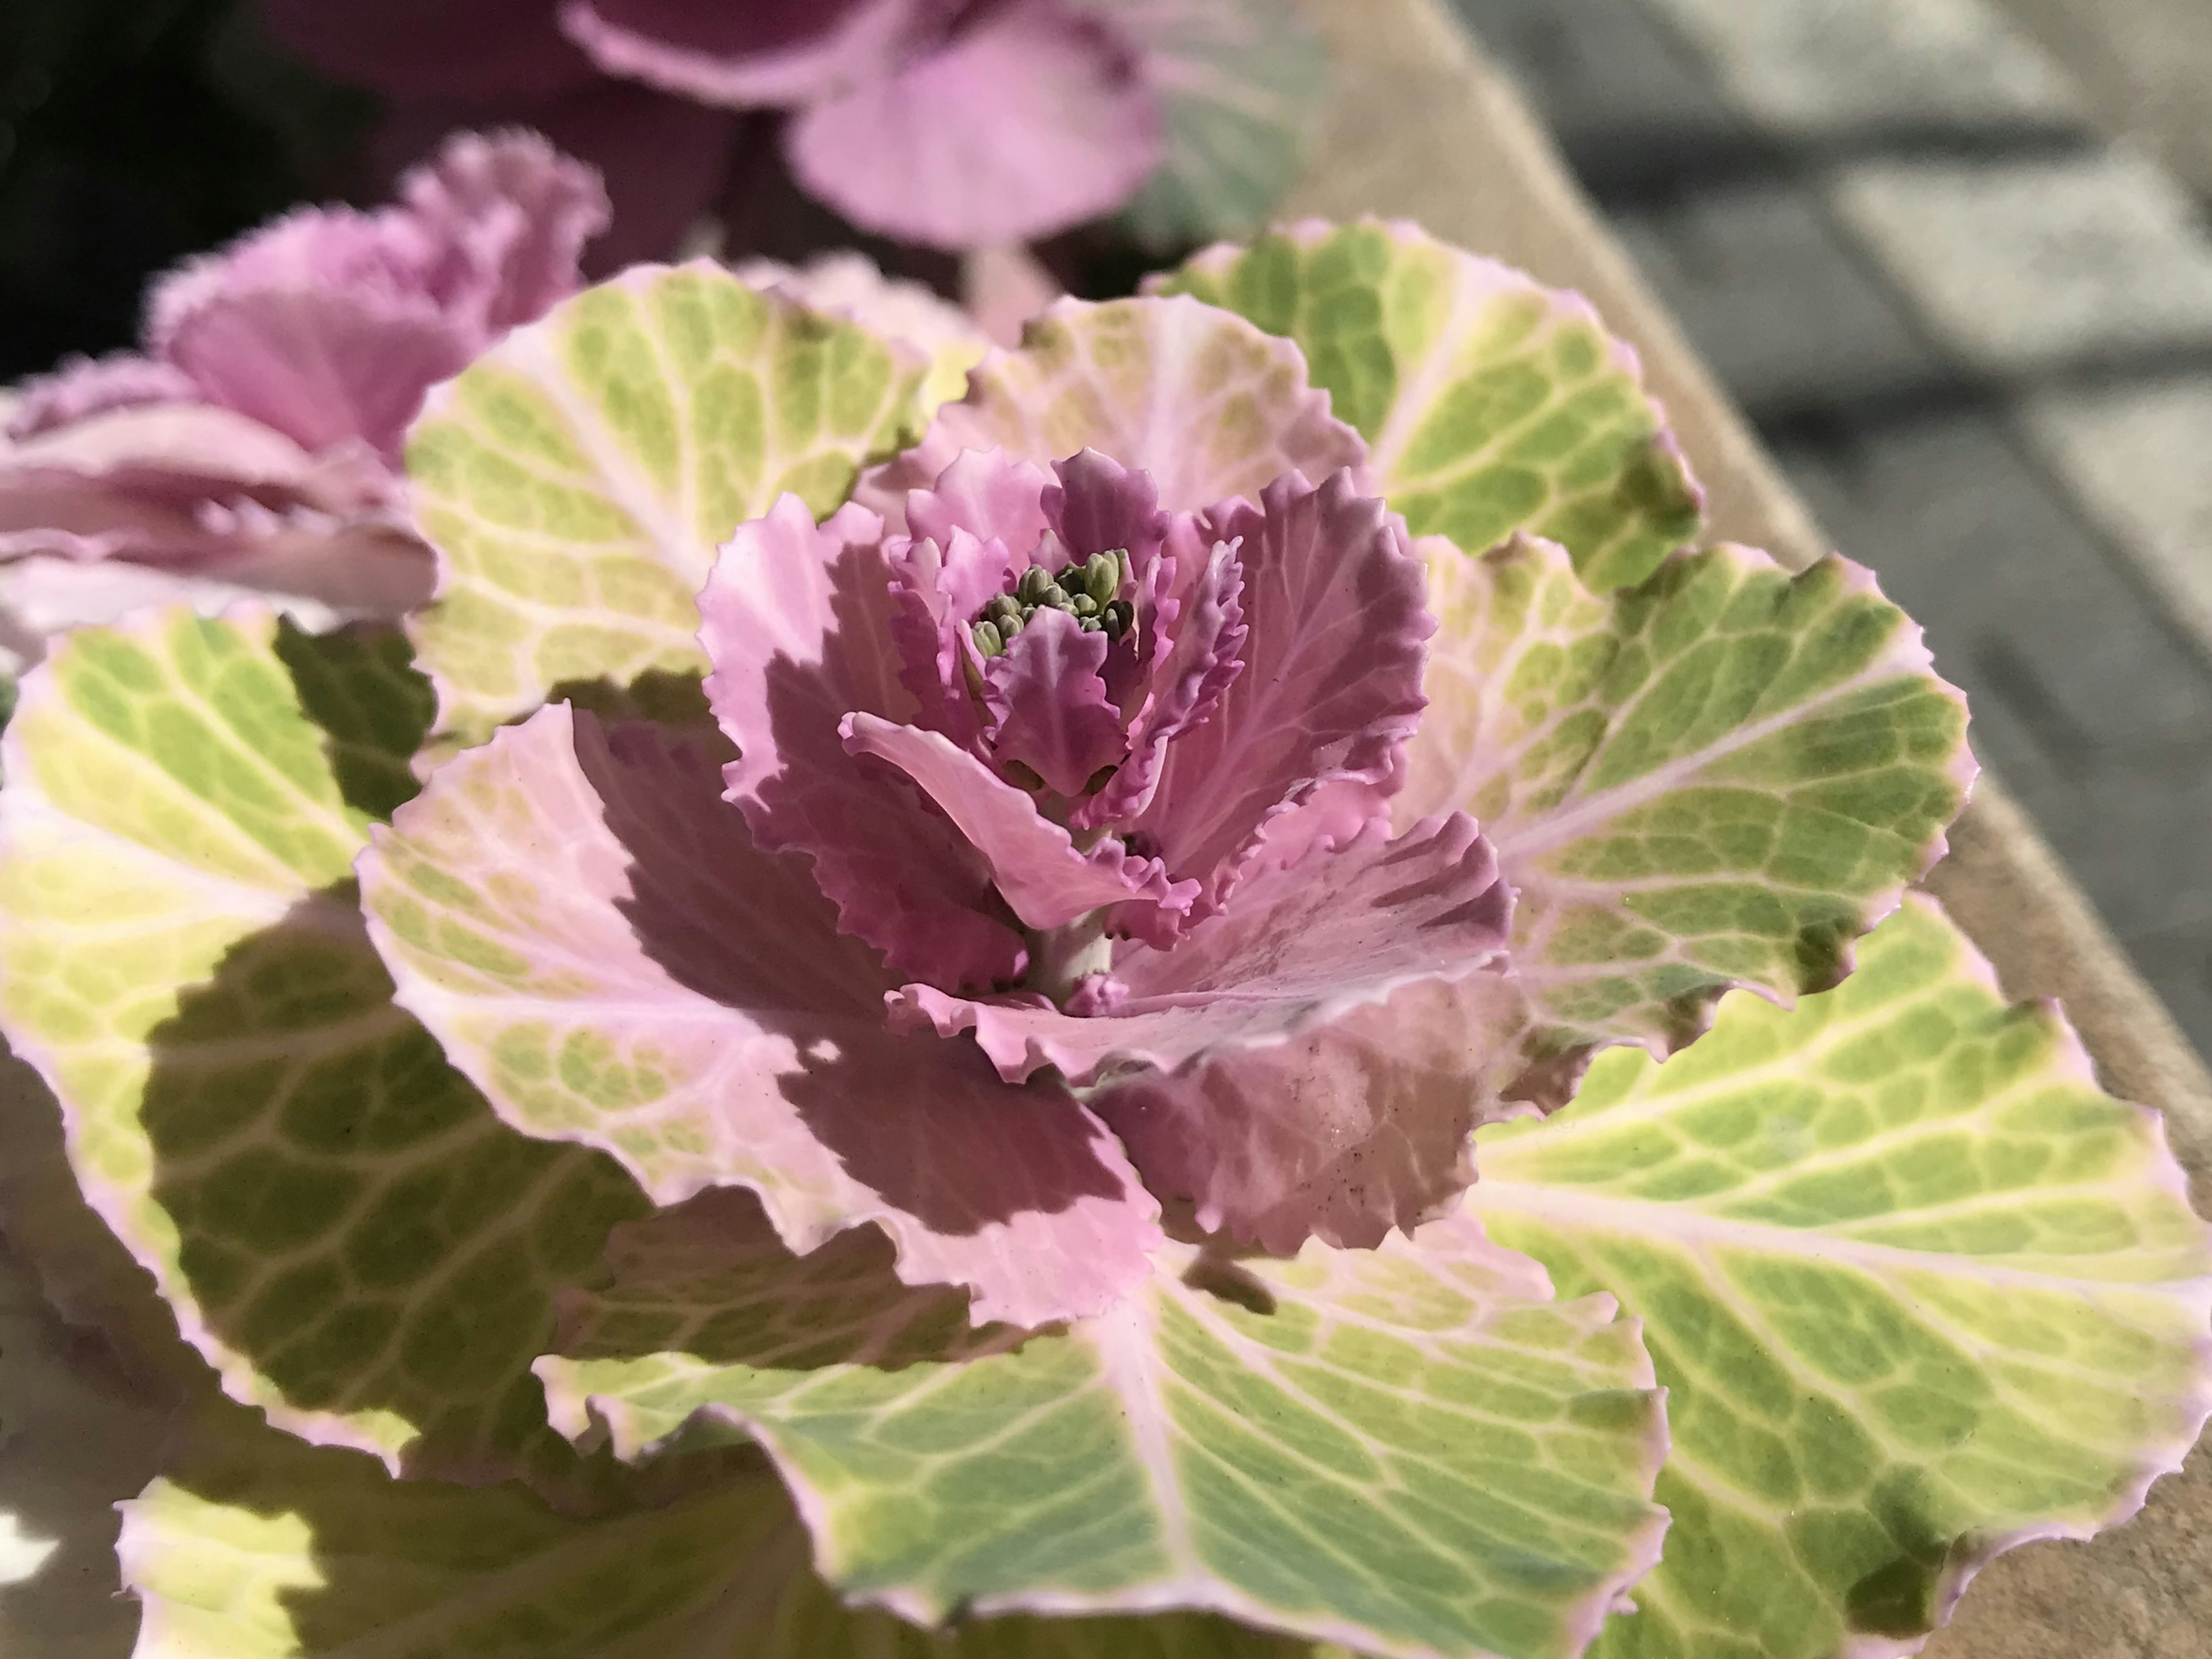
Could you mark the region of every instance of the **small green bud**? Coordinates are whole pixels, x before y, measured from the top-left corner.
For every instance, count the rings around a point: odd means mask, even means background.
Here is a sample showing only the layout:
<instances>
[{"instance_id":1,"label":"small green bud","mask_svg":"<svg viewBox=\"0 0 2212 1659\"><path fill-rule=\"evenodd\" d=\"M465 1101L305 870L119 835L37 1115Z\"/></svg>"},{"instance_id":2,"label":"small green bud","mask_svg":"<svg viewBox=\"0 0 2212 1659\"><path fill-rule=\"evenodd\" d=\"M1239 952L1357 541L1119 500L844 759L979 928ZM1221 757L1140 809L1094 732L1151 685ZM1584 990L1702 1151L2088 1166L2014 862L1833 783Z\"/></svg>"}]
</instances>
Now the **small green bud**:
<instances>
[{"instance_id":1,"label":"small green bud","mask_svg":"<svg viewBox=\"0 0 2212 1659\"><path fill-rule=\"evenodd\" d=\"M997 617L994 623L1002 640L1010 642L1022 632L1025 620L1018 606Z\"/></svg>"},{"instance_id":2,"label":"small green bud","mask_svg":"<svg viewBox=\"0 0 2212 1659\"><path fill-rule=\"evenodd\" d=\"M1042 566L1032 565L1024 571L1017 585L1016 594L1021 603L1031 606L1045 602L1047 592L1054 586L1051 575Z\"/></svg>"},{"instance_id":3,"label":"small green bud","mask_svg":"<svg viewBox=\"0 0 2212 1659\"><path fill-rule=\"evenodd\" d=\"M987 659L1003 655L1005 648L1002 635L998 627L992 621L983 620L974 623L971 635L979 653Z\"/></svg>"},{"instance_id":4,"label":"small green bud","mask_svg":"<svg viewBox=\"0 0 2212 1659\"><path fill-rule=\"evenodd\" d=\"M1079 592L1070 600L1070 608L1078 617L1090 618L1098 617L1101 610L1100 603L1088 592Z\"/></svg>"},{"instance_id":5,"label":"small green bud","mask_svg":"<svg viewBox=\"0 0 2212 1659\"><path fill-rule=\"evenodd\" d=\"M1087 595L1101 608L1115 599L1122 579L1121 556L1117 552L1103 552L1093 556L1086 562L1083 571L1082 586Z\"/></svg>"},{"instance_id":6,"label":"small green bud","mask_svg":"<svg viewBox=\"0 0 2212 1659\"><path fill-rule=\"evenodd\" d=\"M1132 602L1117 599L1107 605L1102 614L1103 629L1110 639L1117 641L1133 629L1134 609Z\"/></svg>"},{"instance_id":7,"label":"small green bud","mask_svg":"<svg viewBox=\"0 0 2212 1659\"><path fill-rule=\"evenodd\" d=\"M1048 584L1037 603L1041 606L1067 611L1073 610L1073 603L1067 593L1056 585Z\"/></svg>"}]
</instances>

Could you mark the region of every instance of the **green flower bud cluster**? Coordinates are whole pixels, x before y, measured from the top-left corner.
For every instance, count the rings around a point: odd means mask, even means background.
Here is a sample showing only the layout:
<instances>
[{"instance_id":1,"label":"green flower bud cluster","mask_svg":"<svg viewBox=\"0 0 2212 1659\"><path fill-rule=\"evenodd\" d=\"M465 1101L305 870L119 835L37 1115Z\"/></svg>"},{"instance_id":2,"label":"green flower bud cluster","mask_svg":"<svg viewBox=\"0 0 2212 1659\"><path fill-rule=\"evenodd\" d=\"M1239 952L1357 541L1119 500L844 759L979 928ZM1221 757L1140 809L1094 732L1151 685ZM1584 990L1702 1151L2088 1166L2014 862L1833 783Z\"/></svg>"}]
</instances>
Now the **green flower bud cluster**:
<instances>
[{"instance_id":1,"label":"green flower bud cluster","mask_svg":"<svg viewBox=\"0 0 2212 1659\"><path fill-rule=\"evenodd\" d=\"M1069 563L1054 576L1040 565L1024 570L1013 592L993 599L971 629L980 654L987 659L1000 655L1041 606L1060 610L1076 617L1083 632L1103 632L1110 641L1121 641L1134 625L1134 609L1132 602L1117 597L1127 577L1127 553L1119 548L1096 554L1080 563Z\"/></svg>"}]
</instances>

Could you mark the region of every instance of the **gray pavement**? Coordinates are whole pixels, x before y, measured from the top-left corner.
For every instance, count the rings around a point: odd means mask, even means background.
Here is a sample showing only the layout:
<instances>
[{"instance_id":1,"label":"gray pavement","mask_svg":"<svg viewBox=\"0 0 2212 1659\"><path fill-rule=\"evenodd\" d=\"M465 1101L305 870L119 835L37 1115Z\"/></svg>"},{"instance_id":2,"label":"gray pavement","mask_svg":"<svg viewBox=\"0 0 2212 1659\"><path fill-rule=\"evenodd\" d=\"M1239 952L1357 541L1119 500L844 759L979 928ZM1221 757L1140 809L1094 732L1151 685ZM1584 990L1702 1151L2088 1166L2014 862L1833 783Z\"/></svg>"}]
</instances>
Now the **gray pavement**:
<instances>
[{"instance_id":1,"label":"gray pavement","mask_svg":"<svg viewBox=\"0 0 2212 1659\"><path fill-rule=\"evenodd\" d=\"M2063 64L2089 114L2106 132L2137 140L2202 199L2212 200L2212 6L2201 0L1997 0L2008 19Z\"/></svg>"},{"instance_id":2,"label":"gray pavement","mask_svg":"<svg viewBox=\"0 0 2212 1659\"><path fill-rule=\"evenodd\" d=\"M1926 627L1940 669L1970 695L1978 751L2012 788L2203 1054L2212 1055L2212 249L2201 209L2211 179L2180 179L2162 161L2187 146L2112 142L2113 92L2075 64L2047 15L2085 14L2093 0L1457 0L1465 18L1524 85L1623 240L1843 550L1868 565ZM2097 0L2141 37L2158 7L2212 14L2208 0ZM2208 25L2197 100L2212 107L2212 25ZM2144 53L2136 36L2100 50Z\"/></svg>"}]
</instances>

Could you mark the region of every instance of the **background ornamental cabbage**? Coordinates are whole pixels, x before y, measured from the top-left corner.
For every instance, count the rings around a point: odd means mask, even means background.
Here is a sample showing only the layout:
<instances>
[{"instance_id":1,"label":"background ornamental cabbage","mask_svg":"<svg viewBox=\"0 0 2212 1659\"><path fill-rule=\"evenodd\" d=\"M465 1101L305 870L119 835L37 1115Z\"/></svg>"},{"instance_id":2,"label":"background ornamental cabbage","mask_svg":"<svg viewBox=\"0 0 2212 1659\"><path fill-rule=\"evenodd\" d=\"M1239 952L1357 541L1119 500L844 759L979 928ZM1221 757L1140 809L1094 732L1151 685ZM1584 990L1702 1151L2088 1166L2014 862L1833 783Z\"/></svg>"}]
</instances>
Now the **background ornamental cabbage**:
<instances>
[{"instance_id":1,"label":"background ornamental cabbage","mask_svg":"<svg viewBox=\"0 0 2212 1659\"><path fill-rule=\"evenodd\" d=\"M0 646L13 669L40 656L46 636L70 627L113 620L134 606L182 599L209 608L246 592L276 595L292 614L321 628L355 616L394 619L428 598L431 563L408 525L397 472L400 440L427 392L516 324L532 320L579 285L581 248L608 223L608 204L596 176L531 134L459 135L401 182L397 203L374 211L307 208L162 277L149 293L143 351L67 363L9 398L0 448Z\"/></svg>"},{"instance_id":2,"label":"background ornamental cabbage","mask_svg":"<svg viewBox=\"0 0 2212 1659\"><path fill-rule=\"evenodd\" d=\"M603 168L617 205L617 259L666 255L700 212L714 208L736 228L779 216L775 178L786 167L800 187L861 231L927 248L959 251L1039 239L1126 209L1125 227L1145 246L1170 249L1258 226L1294 172L1317 109L1326 64L1308 25L1273 0L548 0L264 1L276 36L327 72L392 100L381 147L402 154L451 125L526 121ZM769 127L726 112L781 117Z\"/></svg>"},{"instance_id":3,"label":"background ornamental cabbage","mask_svg":"<svg viewBox=\"0 0 2212 1659\"><path fill-rule=\"evenodd\" d=\"M151 1658L363 1652L1096 1657L1833 1656L1912 1651L1997 1552L2124 1518L2212 1413L2212 1249L2154 1115L2106 1097L2055 1010L2015 1005L1917 883L1972 782L1964 703L1867 571L1699 542L1702 497L1628 353L1581 301L1401 223L1302 223L1203 252L1132 299L1054 301L1007 347L862 266L643 265L566 295L591 196L545 219L517 191L452 242L455 270L544 279L436 291L481 331L387 434L333 381L300 395L405 477L406 521L437 569L400 622L311 632L265 604L147 608L54 641L0 751L0 1026L34 1084L3 1115L10 1237L181 1407L162 1476L125 1507L118 1551ZM802 101L1059 9L873 3L811 9L763 51L661 8L595 0L508 42L507 8L452 9L515 82L550 96L585 47L687 90ZM362 246L443 248L388 219ZM115 395L189 368L149 358Z\"/></svg>"}]
</instances>

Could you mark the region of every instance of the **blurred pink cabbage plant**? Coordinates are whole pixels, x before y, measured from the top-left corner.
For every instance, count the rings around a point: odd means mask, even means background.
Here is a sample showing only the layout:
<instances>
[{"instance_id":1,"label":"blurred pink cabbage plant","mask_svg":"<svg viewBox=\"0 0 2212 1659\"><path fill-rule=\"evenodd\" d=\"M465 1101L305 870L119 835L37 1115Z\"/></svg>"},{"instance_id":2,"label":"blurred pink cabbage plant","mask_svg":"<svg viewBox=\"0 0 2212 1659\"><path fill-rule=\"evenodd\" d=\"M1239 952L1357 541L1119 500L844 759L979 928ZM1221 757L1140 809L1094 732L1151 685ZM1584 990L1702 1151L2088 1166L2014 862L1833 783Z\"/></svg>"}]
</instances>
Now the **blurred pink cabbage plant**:
<instances>
[{"instance_id":1,"label":"blurred pink cabbage plant","mask_svg":"<svg viewBox=\"0 0 2212 1659\"><path fill-rule=\"evenodd\" d=\"M608 203L596 174L532 134L459 135L402 181L397 203L374 210L307 207L161 277L151 289L141 351L68 362L9 397L0 447L0 646L20 665L40 656L46 636L70 626L110 622L137 605L187 599L207 610L245 592L269 594L311 627L356 617L396 617L429 597L434 568L400 505L399 444L429 387L457 373L514 325L532 320L580 285L581 247L608 224Z\"/></svg>"},{"instance_id":2,"label":"blurred pink cabbage plant","mask_svg":"<svg viewBox=\"0 0 2212 1659\"><path fill-rule=\"evenodd\" d=\"M603 167L618 210L613 262L667 252L714 198L738 126L729 111L783 111L782 156L804 189L864 229L925 246L960 250L1034 240L1111 212L1133 198L1166 158L1176 100L1212 100L1274 141L1224 144L1218 129L1199 143L1235 152L1229 170L1285 179L1318 87L1318 51L1293 16L1247 0L386 0L335 6L325 0L264 0L276 35L329 73L368 86L395 102L389 147L403 151L453 123L525 120ZM1250 74L1266 92L1215 101L1213 88Z\"/></svg>"}]
</instances>

